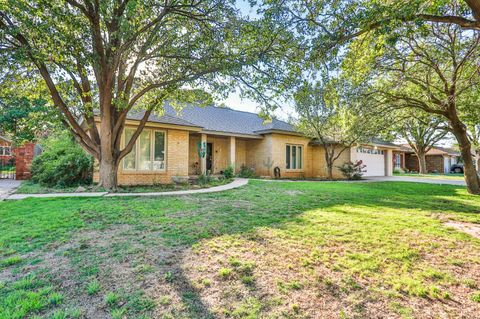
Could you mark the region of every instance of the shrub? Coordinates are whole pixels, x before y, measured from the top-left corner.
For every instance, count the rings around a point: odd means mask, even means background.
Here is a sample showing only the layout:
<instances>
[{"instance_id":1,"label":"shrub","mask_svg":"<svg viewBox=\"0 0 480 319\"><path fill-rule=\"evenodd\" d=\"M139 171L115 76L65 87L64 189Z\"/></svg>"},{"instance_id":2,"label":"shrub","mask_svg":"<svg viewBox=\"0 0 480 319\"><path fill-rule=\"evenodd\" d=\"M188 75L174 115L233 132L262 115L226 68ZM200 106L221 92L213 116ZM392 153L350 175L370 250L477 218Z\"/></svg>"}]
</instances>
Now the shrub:
<instances>
[{"instance_id":1,"label":"shrub","mask_svg":"<svg viewBox=\"0 0 480 319\"><path fill-rule=\"evenodd\" d=\"M223 175L226 179L230 179L234 177L234 170L233 166L229 165L231 166L229 166L223 171Z\"/></svg>"},{"instance_id":2,"label":"shrub","mask_svg":"<svg viewBox=\"0 0 480 319\"><path fill-rule=\"evenodd\" d=\"M207 185L211 183L212 182L212 178L211 175L207 174L201 174L200 176L199 174L197 181L199 185Z\"/></svg>"},{"instance_id":3,"label":"shrub","mask_svg":"<svg viewBox=\"0 0 480 319\"><path fill-rule=\"evenodd\" d=\"M242 164L239 172L238 176L244 178L250 178L255 177L255 173L254 169L246 166L247 165Z\"/></svg>"},{"instance_id":4,"label":"shrub","mask_svg":"<svg viewBox=\"0 0 480 319\"><path fill-rule=\"evenodd\" d=\"M359 160L354 163L350 161L346 162L342 165L337 167L347 179L352 180L357 180L361 179L365 170L366 165L364 165L362 161L360 160Z\"/></svg>"},{"instance_id":5,"label":"shrub","mask_svg":"<svg viewBox=\"0 0 480 319\"><path fill-rule=\"evenodd\" d=\"M77 185L91 183L92 175L93 159L78 145L72 141L71 137L67 135L53 137L46 140L42 145L44 148L43 153L33 159L31 170L33 181L42 185L42 186L55 187L75 186Z\"/></svg>"},{"instance_id":6,"label":"shrub","mask_svg":"<svg viewBox=\"0 0 480 319\"><path fill-rule=\"evenodd\" d=\"M400 168L395 168L393 171L394 174L402 174L406 172L402 169Z\"/></svg>"}]
</instances>

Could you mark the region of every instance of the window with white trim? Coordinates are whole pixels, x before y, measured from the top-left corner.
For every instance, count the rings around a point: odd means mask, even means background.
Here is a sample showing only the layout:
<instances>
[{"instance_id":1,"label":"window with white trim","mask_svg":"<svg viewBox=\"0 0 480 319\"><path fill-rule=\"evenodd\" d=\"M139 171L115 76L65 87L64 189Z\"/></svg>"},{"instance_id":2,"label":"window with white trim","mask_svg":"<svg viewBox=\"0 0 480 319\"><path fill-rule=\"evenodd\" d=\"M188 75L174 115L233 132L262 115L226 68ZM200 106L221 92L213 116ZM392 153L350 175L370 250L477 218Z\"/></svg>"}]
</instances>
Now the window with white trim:
<instances>
[{"instance_id":1,"label":"window with white trim","mask_svg":"<svg viewBox=\"0 0 480 319\"><path fill-rule=\"evenodd\" d=\"M303 146L299 145L293 145L287 144L286 147L286 169L302 169L303 165Z\"/></svg>"},{"instance_id":2,"label":"window with white trim","mask_svg":"<svg viewBox=\"0 0 480 319\"><path fill-rule=\"evenodd\" d=\"M401 167L401 154L397 153L395 155L395 168L400 169Z\"/></svg>"},{"instance_id":3,"label":"window with white trim","mask_svg":"<svg viewBox=\"0 0 480 319\"><path fill-rule=\"evenodd\" d=\"M11 147L9 146L0 146L0 155L9 156L11 155Z\"/></svg>"},{"instance_id":4,"label":"window with white trim","mask_svg":"<svg viewBox=\"0 0 480 319\"><path fill-rule=\"evenodd\" d=\"M161 171L166 169L166 151L165 147L166 133L163 131L148 129L144 129L138 138L132 150L123 160L123 170L150 171ZM126 145L131 139L137 128L125 128L124 135L124 145Z\"/></svg>"}]
</instances>

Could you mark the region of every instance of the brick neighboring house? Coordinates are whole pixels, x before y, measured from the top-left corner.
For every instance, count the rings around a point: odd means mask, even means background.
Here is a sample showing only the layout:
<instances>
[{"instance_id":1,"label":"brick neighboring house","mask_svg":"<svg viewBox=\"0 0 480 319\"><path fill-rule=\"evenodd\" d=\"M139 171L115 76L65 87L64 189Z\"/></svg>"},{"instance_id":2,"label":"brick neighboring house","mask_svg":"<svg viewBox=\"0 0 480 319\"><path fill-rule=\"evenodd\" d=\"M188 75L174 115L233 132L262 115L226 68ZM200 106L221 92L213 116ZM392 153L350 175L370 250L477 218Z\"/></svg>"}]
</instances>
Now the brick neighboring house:
<instances>
[{"instance_id":1,"label":"brick neighboring house","mask_svg":"<svg viewBox=\"0 0 480 319\"><path fill-rule=\"evenodd\" d=\"M217 175L231 165L238 173L242 165L254 169L257 176L274 177L274 168L279 167L282 178L323 178L327 176L327 170L323 148L298 132L288 123L275 119L266 123L258 114L211 106L202 107L194 106L186 107L178 113L167 103L163 116L151 115L132 152L125 157L120 164L118 172L118 184L140 184L171 183L174 176L185 177L204 174L208 171ZM367 165L367 176L392 175L392 152L399 146L381 141L373 141L371 143L353 148L344 152L337 161L336 166L351 160L363 160ZM125 146L125 140L129 140L143 115L143 111L128 113L121 146ZM342 178L341 172L335 167L334 178ZM94 182L99 180L98 172L94 172ZM96 120L98 125L99 119L97 115Z\"/></svg>"},{"instance_id":2,"label":"brick neighboring house","mask_svg":"<svg viewBox=\"0 0 480 319\"><path fill-rule=\"evenodd\" d=\"M451 166L458 163L461 157L459 152L450 148L434 147L426 154L427 173L449 173ZM394 152L394 168L400 168L407 171L419 172L418 158L410 147L406 145L402 145L399 150Z\"/></svg>"},{"instance_id":3,"label":"brick neighboring house","mask_svg":"<svg viewBox=\"0 0 480 319\"><path fill-rule=\"evenodd\" d=\"M13 155L12 146L12 141L9 139L5 137L0 135L0 164L2 165L6 165L12 162L14 157Z\"/></svg>"}]
</instances>

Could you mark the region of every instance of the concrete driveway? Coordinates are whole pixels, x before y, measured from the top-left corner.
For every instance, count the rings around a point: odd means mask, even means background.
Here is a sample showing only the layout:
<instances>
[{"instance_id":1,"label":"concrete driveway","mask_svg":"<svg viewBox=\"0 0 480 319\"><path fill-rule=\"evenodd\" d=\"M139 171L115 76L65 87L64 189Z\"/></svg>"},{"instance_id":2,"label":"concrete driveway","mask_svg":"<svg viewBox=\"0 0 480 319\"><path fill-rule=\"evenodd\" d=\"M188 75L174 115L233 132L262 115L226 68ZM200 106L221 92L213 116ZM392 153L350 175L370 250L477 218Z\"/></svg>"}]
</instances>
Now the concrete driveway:
<instances>
[{"instance_id":1,"label":"concrete driveway","mask_svg":"<svg viewBox=\"0 0 480 319\"><path fill-rule=\"evenodd\" d=\"M365 177L363 181L382 182L415 182L419 183L438 184L452 185L463 186L467 186L464 180L439 179L435 178L436 179L425 177L418 177L396 176L381 176L379 177Z\"/></svg>"},{"instance_id":2,"label":"concrete driveway","mask_svg":"<svg viewBox=\"0 0 480 319\"><path fill-rule=\"evenodd\" d=\"M12 192L21 185L21 181L10 179L0 179L0 201L4 199Z\"/></svg>"}]
</instances>

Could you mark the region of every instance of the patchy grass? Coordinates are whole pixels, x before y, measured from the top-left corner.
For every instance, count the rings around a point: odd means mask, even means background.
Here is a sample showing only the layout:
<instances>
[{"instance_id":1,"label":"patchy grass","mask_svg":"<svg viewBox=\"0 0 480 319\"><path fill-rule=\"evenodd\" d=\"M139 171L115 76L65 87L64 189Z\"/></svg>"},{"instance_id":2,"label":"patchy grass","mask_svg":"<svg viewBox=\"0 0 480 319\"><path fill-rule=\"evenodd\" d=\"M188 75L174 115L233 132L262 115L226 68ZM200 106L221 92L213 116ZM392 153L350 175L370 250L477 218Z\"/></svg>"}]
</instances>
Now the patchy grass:
<instances>
[{"instance_id":1,"label":"patchy grass","mask_svg":"<svg viewBox=\"0 0 480 319\"><path fill-rule=\"evenodd\" d=\"M16 190L15 193L24 194L31 194L54 193L71 193L75 192L78 187L79 186L73 187L48 187L42 186L39 184L29 180L25 181L24 180Z\"/></svg>"},{"instance_id":2,"label":"patchy grass","mask_svg":"<svg viewBox=\"0 0 480 319\"><path fill-rule=\"evenodd\" d=\"M416 177L430 179L435 179L456 180L464 180L464 176L463 174L453 173L444 174L434 173L425 174L411 173L394 173L395 176Z\"/></svg>"},{"instance_id":3,"label":"patchy grass","mask_svg":"<svg viewBox=\"0 0 480 319\"><path fill-rule=\"evenodd\" d=\"M187 184L183 185L167 184L145 185L123 186L119 186L117 192L122 193L140 193L163 192L179 190L184 190L206 188L223 185L231 182L232 179L219 178L211 181L209 183L198 185ZM32 181L25 181L14 191L18 194L37 194L60 193L74 193L78 188L78 186L72 187L46 187ZM104 188L93 185L83 185L85 192L107 192Z\"/></svg>"},{"instance_id":4,"label":"patchy grass","mask_svg":"<svg viewBox=\"0 0 480 319\"><path fill-rule=\"evenodd\" d=\"M478 284L480 280L480 240L444 225L449 220L480 223L480 197L468 195L464 187L408 183L315 183L311 182L279 183L252 181L246 187L222 193L162 198L80 198L34 199L0 203L0 318L80 318L84 317L145 318L401 318L459 317L474 318L480 311Z\"/></svg>"}]
</instances>

